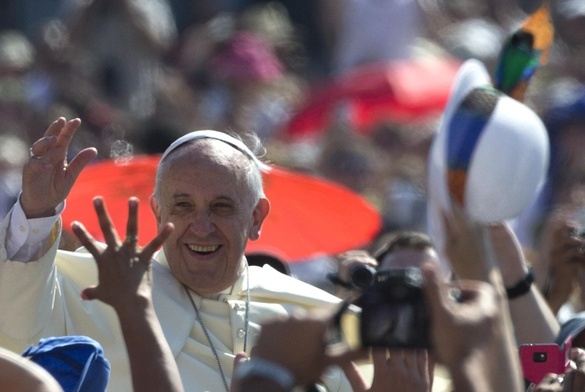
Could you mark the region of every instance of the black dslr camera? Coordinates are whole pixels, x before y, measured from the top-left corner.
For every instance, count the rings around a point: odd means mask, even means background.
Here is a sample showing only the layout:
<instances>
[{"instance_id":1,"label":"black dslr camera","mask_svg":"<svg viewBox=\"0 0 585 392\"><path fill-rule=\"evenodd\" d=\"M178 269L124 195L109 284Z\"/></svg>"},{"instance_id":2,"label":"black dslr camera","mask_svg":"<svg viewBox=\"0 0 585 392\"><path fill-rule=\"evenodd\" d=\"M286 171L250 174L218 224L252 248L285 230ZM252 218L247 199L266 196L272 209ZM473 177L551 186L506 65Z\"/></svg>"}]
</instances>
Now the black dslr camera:
<instances>
[{"instance_id":1,"label":"black dslr camera","mask_svg":"<svg viewBox=\"0 0 585 392\"><path fill-rule=\"evenodd\" d=\"M346 304L345 308L340 310L335 321L337 331L334 340L346 342L349 346L400 348L428 348L430 344L429 337L429 318L422 289L423 280L421 272L418 268L404 268L377 272L373 284L365 290L356 303L357 306Z\"/></svg>"}]
</instances>

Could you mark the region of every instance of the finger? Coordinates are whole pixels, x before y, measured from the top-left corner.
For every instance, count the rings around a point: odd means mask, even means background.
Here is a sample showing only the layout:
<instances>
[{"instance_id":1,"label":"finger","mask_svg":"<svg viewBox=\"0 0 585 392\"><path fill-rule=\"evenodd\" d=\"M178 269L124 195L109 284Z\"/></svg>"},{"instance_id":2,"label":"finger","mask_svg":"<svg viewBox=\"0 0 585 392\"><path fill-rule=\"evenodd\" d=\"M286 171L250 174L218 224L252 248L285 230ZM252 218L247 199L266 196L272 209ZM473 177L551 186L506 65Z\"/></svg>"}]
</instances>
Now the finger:
<instances>
[{"instance_id":1,"label":"finger","mask_svg":"<svg viewBox=\"0 0 585 392\"><path fill-rule=\"evenodd\" d=\"M138 215L139 201L136 197L131 197L128 201L128 209L129 209L127 225L126 230L126 238L124 242L125 245L129 245L130 247L135 248L137 244L138 238Z\"/></svg>"},{"instance_id":2,"label":"finger","mask_svg":"<svg viewBox=\"0 0 585 392\"><path fill-rule=\"evenodd\" d=\"M382 379L387 372L388 363L387 356L387 350L384 348L373 348L372 351L372 360L374 368L374 379L382 377ZM396 358L392 358L394 353L391 353L390 361L394 362Z\"/></svg>"},{"instance_id":3,"label":"finger","mask_svg":"<svg viewBox=\"0 0 585 392\"><path fill-rule=\"evenodd\" d=\"M358 366L352 362L348 362L350 363L340 365L341 368L344 374L351 386L351 390L355 392L365 392L369 390L368 386L369 382L365 379L360 370Z\"/></svg>"},{"instance_id":4,"label":"finger","mask_svg":"<svg viewBox=\"0 0 585 392\"><path fill-rule=\"evenodd\" d=\"M98 292L97 287L93 286L95 287L89 287L83 290L80 294L81 299L84 300L93 300L98 298Z\"/></svg>"},{"instance_id":5,"label":"finger","mask_svg":"<svg viewBox=\"0 0 585 392\"><path fill-rule=\"evenodd\" d=\"M69 145L74 134L81 124L81 120L77 117L66 122L58 134L58 140L57 145L60 146L65 146L65 147Z\"/></svg>"},{"instance_id":6,"label":"finger","mask_svg":"<svg viewBox=\"0 0 585 392\"><path fill-rule=\"evenodd\" d=\"M347 364L354 361L364 361L369 359L369 350L365 348L361 348L354 350L349 350L337 351L333 354L327 354L328 365L332 366L333 365L342 367Z\"/></svg>"},{"instance_id":7,"label":"finger","mask_svg":"<svg viewBox=\"0 0 585 392\"><path fill-rule=\"evenodd\" d=\"M241 352L237 353L234 359L234 370L240 365L250 359L248 355L244 352Z\"/></svg>"},{"instance_id":8,"label":"finger","mask_svg":"<svg viewBox=\"0 0 585 392\"><path fill-rule=\"evenodd\" d=\"M416 355L416 360L417 368L419 372L420 375L424 375L428 374L429 364L428 351L423 349L421 350L417 350Z\"/></svg>"},{"instance_id":9,"label":"finger","mask_svg":"<svg viewBox=\"0 0 585 392\"><path fill-rule=\"evenodd\" d=\"M97 155L97 149L93 148L87 148L81 151L71 160L67 166L67 173L74 182L82 171Z\"/></svg>"},{"instance_id":10,"label":"finger","mask_svg":"<svg viewBox=\"0 0 585 392\"><path fill-rule=\"evenodd\" d=\"M74 221L71 225L72 230L81 243L94 257L97 264L99 257L100 253L96 245L97 241L91 235L80 222Z\"/></svg>"},{"instance_id":11,"label":"finger","mask_svg":"<svg viewBox=\"0 0 585 392\"><path fill-rule=\"evenodd\" d=\"M424 280L423 292L425 296L426 301L429 306L432 316L432 318L446 310L446 306L443 294L443 288L440 279L437 267L429 263L422 264L421 270L423 274Z\"/></svg>"},{"instance_id":12,"label":"finger","mask_svg":"<svg viewBox=\"0 0 585 392\"><path fill-rule=\"evenodd\" d=\"M237 368L242 364L248 361L249 359L248 355L245 352L241 352L237 354L236 355L234 359L234 373ZM230 391L236 391L240 388L239 387L237 379L233 376L230 387Z\"/></svg>"},{"instance_id":13,"label":"finger","mask_svg":"<svg viewBox=\"0 0 585 392\"><path fill-rule=\"evenodd\" d=\"M44 134L45 137L50 136L58 136L62 129L66 123L66 119L63 117L59 117L59 118L52 123L51 123L47 129Z\"/></svg>"},{"instance_id":14,"label":"finger","mask_svg":"<svg viewBox=\"0 0 585 392\"><path fill-rule=\"evenodd\" d=\"M110 218L106 208L104 200L99 196L93 199L95 210L97 214L100 228L104 236L104 240L108 246L114 248L118 246L120 242L117 232Z\"/></svg>"},{"instance_id":15,"label":"finger","mask_svg":"<svg viewBox=\"0 0 585 392\"><path fill-rule=\"evenodd\" d=\"M56 144L57 138L54 136L46 136L33 143L30 149L31 158L38 160L42 158L46 154L48 150Z\"/></svg>"},{"instance_id":16,"label":"finger","mask_svg":"<svg viewBox=\"0 0 585 392\"><path fill-rule=\"evenodd\" d=\"M367 382L364 378L359 370L358 366L352 362L348 363L340 366L342 369L354 392L364 392L368 390Z\"/></svg>"},{"instance_id":17,"label":"finger","mask_svg":"<svg viewBox=\"0 0 585 392\"><path fill-rule=\"evenodd\" d=\"M416 350L402 350L402 357L405 364L408 369L412 369L417 365L416 354ZM418 366L415 367L418 369Z\"/></svg>"},{"instance_id":18,"label":"finger","mask_svg":"<svg viewBox=\"0 0 585 392\"><path fill-rule=\"evenodd\" d=\"M171 223L167 223L160 231L157 236L150 241L142 250L141 254L143 257L143 261L151 262L149 261L152 256L162 245L169 237L174 230L174 225Z\"/></svg>"},{"instance_id":19,"label":"finger","mask_svg":"<svg viewBox=\"0 0 585 392\"><path fill-rule=\"evenodd\" d=\"M572 348L570 354L571 358L575 363L578 369L585 371L585 350L580 348Z\"/></svg>"}]
</instances>

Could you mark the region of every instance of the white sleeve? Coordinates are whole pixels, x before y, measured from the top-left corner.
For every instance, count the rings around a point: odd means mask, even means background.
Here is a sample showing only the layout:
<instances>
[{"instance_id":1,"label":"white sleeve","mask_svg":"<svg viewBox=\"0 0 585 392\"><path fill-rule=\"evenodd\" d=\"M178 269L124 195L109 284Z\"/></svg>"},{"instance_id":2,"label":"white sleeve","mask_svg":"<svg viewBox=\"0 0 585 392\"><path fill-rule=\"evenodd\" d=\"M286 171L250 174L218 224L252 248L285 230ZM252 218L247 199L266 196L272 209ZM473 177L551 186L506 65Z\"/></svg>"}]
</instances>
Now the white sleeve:
<instances>
[{"instance_id":1,"label":"white sleeve","mask_svg":"<svg viewBox=\"0 0 585 392\"><path fill-rule=\"evenodd\" d=\"M10 224L8 225L5 245L8 259L16 261L28 262L39 259L51 246L57 238L52 231L59 219L61 214L65 207L65 202L61 203L57 206L55 215L47 217L32 219L27 219L18 199L9 214Z\"/></svg>"}]
</instances>

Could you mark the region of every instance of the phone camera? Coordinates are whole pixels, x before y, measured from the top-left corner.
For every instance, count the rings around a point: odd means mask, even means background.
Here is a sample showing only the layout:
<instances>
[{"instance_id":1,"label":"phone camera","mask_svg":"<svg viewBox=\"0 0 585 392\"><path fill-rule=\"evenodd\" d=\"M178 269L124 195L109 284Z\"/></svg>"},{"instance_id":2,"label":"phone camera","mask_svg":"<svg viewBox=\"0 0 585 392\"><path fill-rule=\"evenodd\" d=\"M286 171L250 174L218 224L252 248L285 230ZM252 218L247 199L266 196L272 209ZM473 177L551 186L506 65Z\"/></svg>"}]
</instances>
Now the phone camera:
<instances>
[{"instance_id":1,"label":"phone camera","mask_svg":"<svg viewBox=\"0 0 585 392\"><path fill-rule=\"evenodd\" d=\"M533 361L538 363L542 363L547 361L547 353L545 352L535 352L533 355Z\"/></svg>"}]
</instances>

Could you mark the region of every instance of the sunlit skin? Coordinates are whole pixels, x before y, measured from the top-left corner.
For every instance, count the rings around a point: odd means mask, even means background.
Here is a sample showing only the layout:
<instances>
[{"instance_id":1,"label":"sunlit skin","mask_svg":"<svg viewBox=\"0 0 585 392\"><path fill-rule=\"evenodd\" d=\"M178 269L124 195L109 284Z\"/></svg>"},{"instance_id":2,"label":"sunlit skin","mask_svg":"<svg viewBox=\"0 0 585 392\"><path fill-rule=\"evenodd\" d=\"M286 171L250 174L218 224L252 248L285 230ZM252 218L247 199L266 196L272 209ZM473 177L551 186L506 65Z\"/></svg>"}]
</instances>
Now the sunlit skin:
<instances>
[{"instance_id":1,"label":"sunlit skin","mask_svg":"<svg viewBox=\"0 0 585 392\"><path fill-rule=\"evenodd\" d=\"M220 141L206 139L180 147L165 159L166 163L162 168L164 175L159 185L159 193L150 199L152 209L156 217L159 230L168 222L173 223L175 229L163 246L170 269L175 278L194 291L201 295L217 293L233 285L244 269L244 252L247 241L258 239L263 222L269 211L269 202L263 197L256 204L252 191L244 180L243 166L251 163L243 153Z\"/></svg>"}]
</instances>

